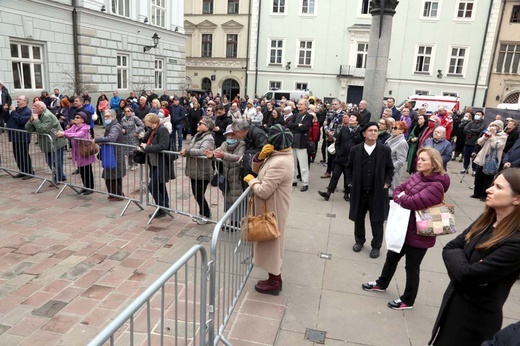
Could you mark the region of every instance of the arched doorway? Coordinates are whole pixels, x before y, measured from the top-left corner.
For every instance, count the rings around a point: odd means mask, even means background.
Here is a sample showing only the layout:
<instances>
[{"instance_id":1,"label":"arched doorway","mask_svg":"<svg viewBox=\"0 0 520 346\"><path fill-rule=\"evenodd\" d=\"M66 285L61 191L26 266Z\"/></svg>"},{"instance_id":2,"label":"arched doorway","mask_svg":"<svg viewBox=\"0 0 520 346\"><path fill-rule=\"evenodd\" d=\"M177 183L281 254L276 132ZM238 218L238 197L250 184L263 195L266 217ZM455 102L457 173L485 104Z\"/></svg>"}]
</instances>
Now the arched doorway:
<instances>
[{"instance_id":1,"label":"arched doorway","mask_svg":"<svg viewBox=\"0 0 520 346\"><path fill-rule=\"evenodd\" d=\"M226 95L230 101L238 94L240 94L240 86L238 82L235 80L230 78L225 80L224 81L222 85L222 95Z\"/></svg>"},{"instance_id":2,"label":"arched doorway","mask_svg":"<svg viewBox=\"0 0 520 346\"><path fill-rule=\"evenodd\" d=\"M212 83L210 79L208 78L203 78L201 84L201 89L202 89L209 93L210 92L212 91Z\"/></svg>"}]
</instances>

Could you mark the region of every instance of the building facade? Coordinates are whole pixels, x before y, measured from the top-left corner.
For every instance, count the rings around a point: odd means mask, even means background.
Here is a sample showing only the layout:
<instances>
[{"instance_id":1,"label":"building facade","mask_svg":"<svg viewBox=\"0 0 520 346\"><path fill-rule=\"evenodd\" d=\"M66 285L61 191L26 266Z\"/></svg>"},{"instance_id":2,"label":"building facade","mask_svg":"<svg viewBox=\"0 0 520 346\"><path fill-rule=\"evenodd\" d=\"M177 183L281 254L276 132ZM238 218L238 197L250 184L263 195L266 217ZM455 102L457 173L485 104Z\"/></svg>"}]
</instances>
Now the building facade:
<instances>
[{"instance_id":1,"label":"building facade","mask_svg":"<svg viewBox=\"0 0 520 346\"><path fill-rule=\"evenodd\" d=\"M248 69L248 92L262 94L271 88L290 89L308 89L319 97L337 97L344 101L357 103L362 98L371 20L369 0L330 1L316 0L270 0L264 1L252 0L251 46L258 42L258 49L250 51ZM394 16L385 96L395 98L398 102L415 93L434 95L458 95L463 105L481 105L484 101L487 77L500 5L500 1L464 0L445 1L439 0L420 0L399 3Z\"/></svg>"},{"instance_id":2,"label":"building facade","mask_svg":"<svg viewBox=\"0 0 520 346\"><path fill-rule=\"evenodd\" d=\"M0 77L12 94L39 95L43 89L50 92L57 87L62 92L70 95L86 89L93 96L118 90L123 97L131 91L155 90L181 91L185 84L185 40L182 30L184 4L182 0L113 0L81 1L3 0L0 9ZM156 46L153 41L153 35L160 37Z\"/></svg>"},{"instance_id":3,"label":"building facade","mask_svg":"<svg viewBox=\"0 0 520 346\"><path fill-rule=\"evenodd\" d=\"M244 96L247 82L246 67L250 47L249 40L249 1L229 0L185 0L185 16L184 27L186 35L186 88L191 90L211 92L215 95L220 94L232 98L238 94Z\"/></svg>"},{"instance_id":4,"label":"building facade","mask_svg":"<svg viewBox=\"0 0 520 346\"><path fill-rule=\"evenodd\" d=\"M486 107L495 107L501 103L505 103L520 104L520 68L519 64L520 60L520 1L516 0L505 0L500 10L500 16L496 39L492 57L489 78L489 86L486 99Z\"/></svg>"}]
</instances>

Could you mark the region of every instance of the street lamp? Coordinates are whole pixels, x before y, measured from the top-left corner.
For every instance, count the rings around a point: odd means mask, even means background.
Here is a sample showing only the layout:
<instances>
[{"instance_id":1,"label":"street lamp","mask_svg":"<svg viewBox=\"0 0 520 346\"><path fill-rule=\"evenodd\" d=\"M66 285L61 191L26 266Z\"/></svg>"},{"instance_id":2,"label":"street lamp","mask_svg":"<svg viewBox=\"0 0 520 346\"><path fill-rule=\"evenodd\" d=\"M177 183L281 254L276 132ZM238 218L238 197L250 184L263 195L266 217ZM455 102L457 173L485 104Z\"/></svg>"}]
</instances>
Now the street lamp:
<instances>
[{"instance_id":1,"label":"street lamp","mask_svg":"<svg viewBox=\"0 0 520 346\"><path fill-rule=\"evenodd\" d=\"M157 34L156 32L152 37L154 45L152 46L145 46L143 47L143 51L146 52L153 48L156 48L158 45L160 38Z\"/></svg>"}]
</instances>

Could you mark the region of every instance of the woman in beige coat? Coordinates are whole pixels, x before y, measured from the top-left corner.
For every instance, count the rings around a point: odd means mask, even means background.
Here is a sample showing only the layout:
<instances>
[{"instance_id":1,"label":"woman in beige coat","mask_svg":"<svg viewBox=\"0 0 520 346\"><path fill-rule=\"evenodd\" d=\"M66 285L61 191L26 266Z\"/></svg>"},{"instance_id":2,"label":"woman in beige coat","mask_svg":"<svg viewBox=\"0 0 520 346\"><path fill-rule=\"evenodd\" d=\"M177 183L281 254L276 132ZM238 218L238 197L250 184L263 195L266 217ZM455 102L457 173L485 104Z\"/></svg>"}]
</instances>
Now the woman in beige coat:
<instances>
[{"instance_id":1,"label":"woman in beige coat","mask_svg":"<svg viewBox=\"0 0 520 346\"><path fill-rule=\"evenodd\" d=\"M291 132L277 123L268 130L268 144L264 146L261 152L254 157L253 164L253 170L258 173L258 178L248 175L243 179L251 186L254 195L255 215L261 214L263 202L265 199L267 210L275 213L281 235L278 239L261 242L254 242L253 247L254 261L255 265L264 269L268 272L269 278L258 282L255 286L256 292L267 294L278 295L282 288L281 272L283 261L284 237L292 190L292 173L294 169L294 163L292 151L293 136Z\"/></svg>"}]
</instances>

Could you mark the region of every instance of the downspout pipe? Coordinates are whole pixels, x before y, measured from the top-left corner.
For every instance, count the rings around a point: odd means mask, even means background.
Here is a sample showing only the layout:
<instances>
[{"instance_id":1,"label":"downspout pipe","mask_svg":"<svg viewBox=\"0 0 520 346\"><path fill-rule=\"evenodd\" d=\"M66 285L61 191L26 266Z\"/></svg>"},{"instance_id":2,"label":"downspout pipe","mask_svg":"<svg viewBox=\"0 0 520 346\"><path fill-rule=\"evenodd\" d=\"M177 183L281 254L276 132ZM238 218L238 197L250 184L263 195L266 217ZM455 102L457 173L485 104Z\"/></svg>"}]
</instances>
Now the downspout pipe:
<instances>
[{"instance_id":1,"label":"downspout pipe","mask_svg":"<svg viewBox=\"0 0 520 346\"><path fill-rule=\"evenodd\" d=\"M488 30L490 17L491 16L493 1L490 1L489 4L488 14L484 33L483 38L481 51L478 68L477 70L477 74L475 82L471 106L474 106L474 102L475 102L478 85L478 81L480 76L480 72L482 64L482 60L484 53L486 38ZM492 64L491 67L492 69ZM485 103L485 98L484 101Z\"/></svg>"},{"instance_id":2,"label":"downspout pipe","mask_svg":"<svg viewBox=\"0 0 520 346\"><path fill-rule=\"evenodd\" d=\"M244 95L248 95L248 72L250 53L250 48L251 28L251 10L252 0L249 0L248 15L248 26L247 47L246 56L245 77L245 90Z\"/></svg>"},{"instance_id":3,"label":"downspout pipe","mask_svg":"<svg viewBox=\"0 0 520 346\"><path fill-rule=\"evenodd\" d=\"M257 92L258 88L258 69L259 57L258 59L259 49L260 44L259 41L260 29L261 9L261 5L262 1L259 0L258 16L257 35L256 53L255 60L255 85L254 89L255 93Z\"/></svg>"},{"instance_id":4,"label":"downspout pipe","mask_svg":"<svg viewBox=\"0 0 520 346\"><path fill-rule=\"evenodd\" d=\"M77 0L72 0L72 4L73 8L72 13L72 18L73 40L74 64L74 91L76 95L80 94L81 90L79 90L80 85L79 62L79 57L78 30L77 9L76 11L77 4Z\"/></svg>"},{"instance_id":5,"label":"downspout pipe","mask_svg":"<svg viewBox=\"0 0 520 346\"><path fill-rule=\"evenodd\" d=\"M493 48L492 56L490 64L490 67L487 78L486 83L489 87L489 84L491 77L495 60L496 56L497 48L499 43L500 33L505 11L506 1L507 0L503 0L502 5L499 23L498 24L498 28L497 33L495 38L495 42ZM484 103L487 98L488 90L488 89L486 89L484 100Z\"/></svg>"}]
</instances>

